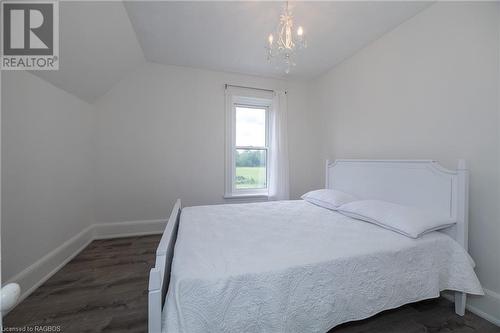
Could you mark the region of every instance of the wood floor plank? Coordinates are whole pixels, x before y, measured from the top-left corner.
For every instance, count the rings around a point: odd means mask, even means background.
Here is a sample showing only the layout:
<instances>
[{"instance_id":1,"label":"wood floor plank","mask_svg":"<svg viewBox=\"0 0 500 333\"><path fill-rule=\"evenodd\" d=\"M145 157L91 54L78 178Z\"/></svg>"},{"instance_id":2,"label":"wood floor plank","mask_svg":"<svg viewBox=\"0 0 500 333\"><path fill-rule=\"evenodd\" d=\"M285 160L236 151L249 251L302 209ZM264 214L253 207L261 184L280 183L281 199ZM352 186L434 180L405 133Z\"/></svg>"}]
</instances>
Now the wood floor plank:
<instances>
[{"instance_id":1,"label":"wood floor plank","mask_svg":"<svg viewBox=\"0 0 500 333\"><path fill-rule=\"evenodd\" d=\"M94 333L98 332L127 333L147 333L147 291L149 270L154 264L156 248L161 236L143 236L105 240L96 240L22 302L4 318L4 327L45 326L60 326L60 333ZM397 333L427 332L478 333L500 333L500 328L468 312L462 318L454 313L453 304L441 298L403 306L397 309L383 312L369 319L343 324L329 331L329 333Z\"/></svg>"}]
</instances>

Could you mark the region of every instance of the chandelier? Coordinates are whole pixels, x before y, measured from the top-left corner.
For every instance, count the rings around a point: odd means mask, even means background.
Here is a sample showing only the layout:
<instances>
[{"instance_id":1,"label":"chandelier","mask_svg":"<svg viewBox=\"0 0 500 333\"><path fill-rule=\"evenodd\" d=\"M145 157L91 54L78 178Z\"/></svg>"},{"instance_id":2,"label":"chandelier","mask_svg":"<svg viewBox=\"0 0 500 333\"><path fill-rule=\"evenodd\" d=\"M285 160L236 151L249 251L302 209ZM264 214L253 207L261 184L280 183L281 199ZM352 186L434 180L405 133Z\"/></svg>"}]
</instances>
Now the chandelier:
<instances>
[{"instance_id":1,"label":"chandelier","mask_svg":"<svg viewBox=\"0 0 500 333\"><path fill-rule=\"evenodd\" d=\"M304 36L304 30L301 25L295 30L293 19L293 17L289 9L288 2L287 0L283 12L280 16L279 24L275 34L271 33L268 38L267 53L267 58L270 63L275 59L279 64L284 63L285 67L285 73L289 73L292 67L296 65L294 59L296 50L307 47Z\"/></svg>"}]
</instances>

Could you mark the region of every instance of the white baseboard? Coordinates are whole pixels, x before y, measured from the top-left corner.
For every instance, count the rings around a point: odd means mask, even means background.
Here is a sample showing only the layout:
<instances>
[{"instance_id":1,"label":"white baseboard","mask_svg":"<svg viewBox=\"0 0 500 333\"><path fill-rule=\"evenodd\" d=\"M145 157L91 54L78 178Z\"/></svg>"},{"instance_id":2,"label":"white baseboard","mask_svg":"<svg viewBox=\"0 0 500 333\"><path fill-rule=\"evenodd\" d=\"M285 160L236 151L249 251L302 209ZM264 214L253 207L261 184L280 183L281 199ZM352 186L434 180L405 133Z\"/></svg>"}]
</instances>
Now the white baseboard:
<instances>
[{"instance_id":1,"label":"white baseboard","mask_svg":"<svg viewBox=\"0 0 500 333\"><path fill-rule=\"evenodd\" d=\"M467 295L466 309L480 317L500 327L500 294L488 289L484 288L485 296ZM441 294L449 300L454 302L453 293L449 292L445 292Z\"/></svg>"},{"instance_id":2,"label":"white baseboard","mask_svg":"<svg viewBox=\"0 0 500 333\"><path fill-rule=\"evenodd\" d=\"M141 221L130 221L122 222L100 223L93 224L94 239L102 239L144 235L161 234L165 228L166 220L145 220Z\"/></svg>"},{"instance_id":3,"label":"white baseboard","mask_svg":"<svg viewBox=\"0 0 500 333\"><path fill-rule=\"evenodd\" d=\"M21 294L18 303L25 299L28 296L37 288L59 270L72 259L90 243L93 238L92 226L89 226L65 242L13 277L3 284L15 282L21 286Z\"/></svg>"},{"instance_id":4,"label":"white baseboard","mask_svg":"<svg viewBox=\"0 0 500 333\"><path fill-rule=\"evenodd\" d=\"M485 295L483 296L468 296L468 299L466 308L471 312L485 319L498 326L500 326L500 294L488 289L484 289Z\"/></svg>"},{"instance_id":5,"label":"white baseboard","mask_svg":"<svg viewBox=\"0 0 500 333\"><path fill-rule=\"evenodd\" d=\"M146 220L144 221L131 221L111 223L94 224L89 226L65 242L13 277L9 279L4 284L15 282L21 286L21 295L18 301L18 304L27 297L71 260L94 240L144 235L161 234L165 228L166 220Z\"/></svg>"}]
</instances>

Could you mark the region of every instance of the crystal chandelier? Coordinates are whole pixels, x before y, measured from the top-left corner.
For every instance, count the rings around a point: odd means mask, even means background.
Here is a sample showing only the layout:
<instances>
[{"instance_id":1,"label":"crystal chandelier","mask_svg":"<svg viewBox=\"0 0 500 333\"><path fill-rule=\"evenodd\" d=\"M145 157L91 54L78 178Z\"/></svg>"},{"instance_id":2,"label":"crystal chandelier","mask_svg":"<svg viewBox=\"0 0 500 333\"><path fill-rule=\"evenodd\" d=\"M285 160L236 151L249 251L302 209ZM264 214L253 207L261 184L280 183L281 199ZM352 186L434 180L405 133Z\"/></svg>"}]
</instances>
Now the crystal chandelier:
<instances>
[{"instance_id":1,"label":"crystal chandelier","mask_svg":"<svg viewBox=\"0 0 500 333\"><path fill-rule=\"evenodd\" d=\"M296 65L294 61L295 53L297 49L305 48L306 44L304 36L304 29L300 25L295 31L293 17L289 9L288 0L284 7L284 11L280 16L279 26L274 34L271 33L268 38L267 53L267 58L269 62L276 60L280 63L284 61L285 69L285 73L289 74L291 67Z\"/></svg>"}]
</instances>

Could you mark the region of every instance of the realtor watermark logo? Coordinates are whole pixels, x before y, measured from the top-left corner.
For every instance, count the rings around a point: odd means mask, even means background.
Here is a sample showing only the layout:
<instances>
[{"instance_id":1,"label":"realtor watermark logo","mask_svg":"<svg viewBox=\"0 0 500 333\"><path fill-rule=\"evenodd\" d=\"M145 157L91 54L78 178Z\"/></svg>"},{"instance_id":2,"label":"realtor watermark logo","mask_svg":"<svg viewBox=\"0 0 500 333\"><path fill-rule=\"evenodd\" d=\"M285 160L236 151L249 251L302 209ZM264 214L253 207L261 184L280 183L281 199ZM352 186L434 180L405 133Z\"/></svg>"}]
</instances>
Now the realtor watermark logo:
<instances>
[{"instance_id":1,"label":"realtor watermark logo","mask_svg":"<svg viewBox=\"0 0 500 333\"><path fill-rule=\"evenodd\" d=\"M58 2L54 0L50 1L34 1L12 0L1 1L1 24L0 69L5 70L58 70L59 66L59 11Z\"/></svg>"}]
</instances>

